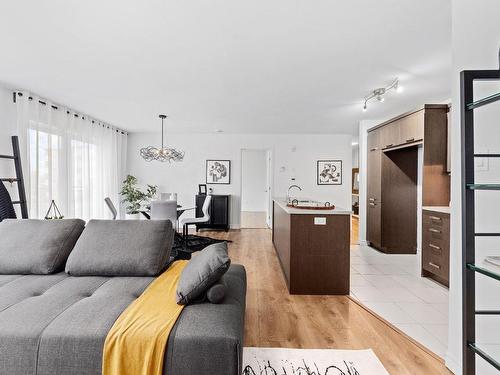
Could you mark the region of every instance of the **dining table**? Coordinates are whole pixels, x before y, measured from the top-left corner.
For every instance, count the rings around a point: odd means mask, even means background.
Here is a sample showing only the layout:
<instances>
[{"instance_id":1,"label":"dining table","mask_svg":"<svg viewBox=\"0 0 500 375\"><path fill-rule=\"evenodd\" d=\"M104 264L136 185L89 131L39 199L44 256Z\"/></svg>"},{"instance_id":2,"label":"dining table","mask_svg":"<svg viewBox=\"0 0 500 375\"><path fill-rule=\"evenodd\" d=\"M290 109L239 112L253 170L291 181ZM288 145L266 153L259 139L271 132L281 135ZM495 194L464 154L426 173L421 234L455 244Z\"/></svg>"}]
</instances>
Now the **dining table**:
<instances>
[{"instance_id":1,"label":"dining table","mask_svg":"<svg viewBox=\"0 0 500 375\"><path fill-rule=\"evenodd\" d=\"M178 218L186 211L193 210L197 207L185 207L181 205L177 204L177 218ZM150 205L148 205L138 211L142 214L142 215L148 219L150 219Z\"/></svg>"}]
</instances>

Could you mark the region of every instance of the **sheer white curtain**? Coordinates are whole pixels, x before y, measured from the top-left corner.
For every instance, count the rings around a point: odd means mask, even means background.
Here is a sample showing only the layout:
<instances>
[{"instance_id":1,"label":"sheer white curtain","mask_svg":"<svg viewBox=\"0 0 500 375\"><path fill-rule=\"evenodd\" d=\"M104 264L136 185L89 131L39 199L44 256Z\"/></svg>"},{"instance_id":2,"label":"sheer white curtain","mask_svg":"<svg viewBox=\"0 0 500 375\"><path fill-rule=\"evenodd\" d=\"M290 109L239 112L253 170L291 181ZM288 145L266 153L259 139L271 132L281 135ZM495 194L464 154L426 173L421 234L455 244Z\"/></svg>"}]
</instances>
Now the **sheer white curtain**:
<instances>
[{"instance_id":1,"label":"sheer white curtain","mask_svg":"<svg viewBox=\"0 0 500 375\"><path fill-rule=\"evenodd\" d=\"M118 208L120 199L119 194L121 182L124 178L125 170L127 139L126 133L101 122L63 107L54 105L29 93L24 93L16 98L17 108L18 132L23 160L23 165L30 218L44 218L52 199L56 202L62 214L66 217L77 217L87 220L93 218L110 218L111 216L104 202L104 197L110 197Z\"/></svg>"}]
</instances>

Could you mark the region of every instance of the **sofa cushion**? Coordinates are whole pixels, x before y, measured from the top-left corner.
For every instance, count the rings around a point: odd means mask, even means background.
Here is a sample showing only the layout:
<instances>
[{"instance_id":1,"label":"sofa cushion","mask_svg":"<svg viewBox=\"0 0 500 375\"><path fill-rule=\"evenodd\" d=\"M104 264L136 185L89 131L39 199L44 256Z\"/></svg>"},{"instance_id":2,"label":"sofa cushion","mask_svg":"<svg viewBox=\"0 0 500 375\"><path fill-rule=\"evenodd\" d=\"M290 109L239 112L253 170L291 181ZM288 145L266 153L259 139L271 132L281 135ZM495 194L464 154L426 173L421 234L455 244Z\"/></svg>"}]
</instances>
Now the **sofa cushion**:
<instances>
[{"instance_id":1,"label":"sofa cushion","mask_svg":"<svg viewBox=\"0 0 500 375\"><path fill-rule=\"evenodd\" d=\"M0 222L0 274L50 274L64 269L64 265L77 240L84 229L85 221L78 219L50 220L35 220L31 219L15 220L8 219Z\"/></svg>"},{"instance_id":2,"label":"sofa cushion","mask_svg":"<svg viewBox=\"0 0 500 375\"><path fill-rule=\"evenodd\" d=\"M76 276L155 276L165 269L168 262L172 246L174 232L170 220L91 220L86 226L66 264L66 273Z\"/></svg>"},{"instance_id":3,"label":"sofa cushion","mask_svg":"<svg viewBox=\"0 0 500 375\"><path fill-rule=\"evenodd\" d=\"M177 304L188 304L196 301L200 299L212 285L220 279L228 269L230 265L230 259L227 250L227 242L213 244L207 247L193 257L183 271L179 280L177 291Z\"/></svg>"}]
</instances>

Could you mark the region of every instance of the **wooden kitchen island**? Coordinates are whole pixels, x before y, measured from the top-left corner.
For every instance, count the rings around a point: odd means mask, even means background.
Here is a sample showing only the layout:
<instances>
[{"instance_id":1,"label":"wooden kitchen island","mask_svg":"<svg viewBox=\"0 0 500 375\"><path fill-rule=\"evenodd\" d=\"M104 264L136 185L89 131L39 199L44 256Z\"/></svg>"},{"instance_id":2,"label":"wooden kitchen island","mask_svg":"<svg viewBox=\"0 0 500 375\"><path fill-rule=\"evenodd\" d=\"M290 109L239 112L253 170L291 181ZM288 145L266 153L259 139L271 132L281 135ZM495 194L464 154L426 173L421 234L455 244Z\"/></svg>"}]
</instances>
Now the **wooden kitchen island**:
<instances>
[{"instance_id":1,"label":"wooden kitchen island","mask_svg":"<svg viewBox=\"0 0 500 375\"><path fill-rule=\"evenodd\" d=\"M348 295L350 278L350 219L351 211L338 208L331 210L313 210L288 207L283 199L273 199L273 243L283 271L290 294L321 295Z\"/></svg>"}]
</instances>

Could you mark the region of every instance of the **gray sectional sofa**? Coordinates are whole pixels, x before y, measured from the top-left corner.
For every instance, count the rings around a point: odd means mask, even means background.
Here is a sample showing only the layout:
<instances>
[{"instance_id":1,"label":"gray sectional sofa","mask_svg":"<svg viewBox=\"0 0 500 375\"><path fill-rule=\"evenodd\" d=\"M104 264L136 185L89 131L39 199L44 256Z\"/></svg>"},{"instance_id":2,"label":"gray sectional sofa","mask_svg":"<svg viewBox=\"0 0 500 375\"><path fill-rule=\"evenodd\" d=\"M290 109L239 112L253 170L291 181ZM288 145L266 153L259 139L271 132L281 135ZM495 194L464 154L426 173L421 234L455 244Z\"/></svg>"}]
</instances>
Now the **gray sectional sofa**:
<instances>
[{"instance_id":1,"label":"gray sectional sofa","mask_svg":"<svg viewBox=\"0 0 500 375\"><path fill-rule=\"evenodd\" d=\"M97 275L75 276L63 271L66 262L62 259L69 255L75 243L75 232L83 229L81 222L70 223L64 219L64 223L35 223L34 227L20 225L19 221L15 223L0 223L0 316L0 374L18 375L33 374L41 375L72 374L100 374L104 341L114 322L127 306L138 297L153 280L155 276L103 276ZM232 265L225 276L228 291L222 304L199 303L186 306L171 332L165 353L164 374L172 375L205 374L235 375L240 374L243 339L246 288L246 274L242 265ZM140 224L136 231L152 231L158 234L158 230L172 231L170 221L154 224ZM56 255L38 262L25 256L39 259L44 247L51 248ZM105 241L92 239L92 233L85 233L93 242L92 247L109 246ZM82 260L86 254L85 243L77 242ZM52 232L63 233L62 237L54 236ZM46 261L50 267L45 268L40 264ZM4 238L12 242L4 245ZM129 227L126 232L133 234Z\"/></svg>"}]
</instances>

